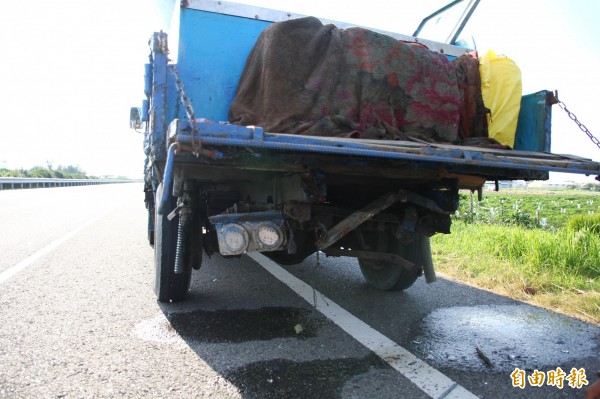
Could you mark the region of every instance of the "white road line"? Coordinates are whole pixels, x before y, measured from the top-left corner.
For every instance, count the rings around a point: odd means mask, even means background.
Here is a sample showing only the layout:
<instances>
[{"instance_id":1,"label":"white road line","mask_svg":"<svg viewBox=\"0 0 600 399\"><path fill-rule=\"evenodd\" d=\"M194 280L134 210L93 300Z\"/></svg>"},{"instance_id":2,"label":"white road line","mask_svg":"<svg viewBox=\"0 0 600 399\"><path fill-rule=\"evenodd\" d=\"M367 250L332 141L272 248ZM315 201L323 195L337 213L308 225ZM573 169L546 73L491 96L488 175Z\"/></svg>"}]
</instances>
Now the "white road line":
<instances>
[{"instance_id":1,"label":"white road line","mask_svg":"<svg viewBox=\"0 0 600 399\"><path fill-rule=\"evenodd\" d=\"M260 253L254 252L247 255L290 288L310 304L312 304L316 295L316 308L324 315L362 344L373 352L430 396L437 399L454 399L477 398L477 396L467 390L436 369L421 360L411 353L365 323L317 291L314 296L313 287L292 275L277 264Z\"/></svg>"},{"instance_id":2,"label":"white road line","mask_svg":"<svg viewBox=\"0 0 600 399\"><path fill-rule=\"evenodd\" d=\"M1 284L8 280L19 272L31 265L41 258L46 255L83 230L107 215L111 211L108 211L90 220L58 239L48 245L15 265L0 273L0 284Z\"/></svg>"}]
</instances>

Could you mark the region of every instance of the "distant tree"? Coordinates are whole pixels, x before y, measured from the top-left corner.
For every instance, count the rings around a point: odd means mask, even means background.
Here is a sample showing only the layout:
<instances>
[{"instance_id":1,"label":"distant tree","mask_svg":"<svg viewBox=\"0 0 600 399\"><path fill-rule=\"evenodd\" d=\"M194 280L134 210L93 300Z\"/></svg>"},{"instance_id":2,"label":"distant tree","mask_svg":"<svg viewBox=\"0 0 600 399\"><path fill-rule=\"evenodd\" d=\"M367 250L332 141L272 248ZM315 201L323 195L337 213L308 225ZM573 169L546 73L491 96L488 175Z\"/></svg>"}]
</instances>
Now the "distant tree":
<instances>
[{"instance_id":1,"label":"distant tree","mask_svg":"<svg viewBox=\"0 0 600 399\"><path fill-rule=\"evenodd\" d=\"M54 177L53 175L53 171L50 170L43 167L35 167L27 171L25 171L26 177L41 178L49 178Z\"/></svg>"},{"instance_id":2,"label":"distant tree","mask_svg":"<svg viewBox=\"0 0 600 399\"><path fill-rule=\"evenodd\" d=\"M71 165L65 166L60 165L52 169L45 166L41 166L37 165L28 170L22 168L13 170L0 168L0 177L13 177L36 178L59 178L82 179L96 179L99 177L89 176L78 166ZM53 166L48 162L47 162L50 167Z\"/></svg>"},{"instance_id":3,"label":"distant tree","mask_svg":"<svg viewBox=\"0 0 600 399\"><path fill-rule=\"evenodd\" d=\"M87 174L78 166L72 165L65 166L59 165L56 169L67 174L83 175Z\"/></svg>"}]
</instances>

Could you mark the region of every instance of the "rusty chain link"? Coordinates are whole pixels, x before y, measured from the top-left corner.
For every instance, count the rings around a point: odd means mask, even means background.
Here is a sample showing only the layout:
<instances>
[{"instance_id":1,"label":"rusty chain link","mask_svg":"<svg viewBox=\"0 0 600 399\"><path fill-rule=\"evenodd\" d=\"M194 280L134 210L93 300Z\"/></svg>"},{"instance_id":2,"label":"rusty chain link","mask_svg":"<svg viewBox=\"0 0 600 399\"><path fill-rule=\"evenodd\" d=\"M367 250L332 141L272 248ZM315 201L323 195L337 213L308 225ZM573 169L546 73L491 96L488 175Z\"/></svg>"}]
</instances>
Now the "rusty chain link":
<instances>
[{"instance_id":1,"label":"rusty chain link","mask_svg":"<svg viewBox=\"0 0 600 399\"><path fill-rule=\"evenodd\" d=\"M576 116L571 112L561 100L557 100L558 102L559 107L565 111L568 115L570 119L574 121L580 129L581 130L590 138L590 140L600 148L600 140L594 136L584 124L580 122Z\"/></svg>"},{"instance_id":2,"label":"rusty chain link","mask_svg":"<svg viewBox=\"0 0 600 399\"><path fill-rule=\"evenodd\" d=\"M178 93L179 93L181 102L185 110L186 115L190 123L192 131L191 137L192 145L192 152L194 156L199 157L200 143L196 142L197 128L195 115L193 107L191 101L184 91L184 86L178 71L175 64L170 64L169 67L171 73L175 79L175 85Z\"/></svg>"}]
</instances>

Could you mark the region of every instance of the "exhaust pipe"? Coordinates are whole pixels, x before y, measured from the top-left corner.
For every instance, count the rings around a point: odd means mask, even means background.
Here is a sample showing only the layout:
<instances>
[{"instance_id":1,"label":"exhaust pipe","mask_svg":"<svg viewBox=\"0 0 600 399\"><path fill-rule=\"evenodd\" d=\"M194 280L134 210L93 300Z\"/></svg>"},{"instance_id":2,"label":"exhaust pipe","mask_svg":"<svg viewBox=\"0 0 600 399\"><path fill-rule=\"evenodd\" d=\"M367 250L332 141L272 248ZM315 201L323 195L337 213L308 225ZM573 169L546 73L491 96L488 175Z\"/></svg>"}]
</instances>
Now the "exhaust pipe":
<instances>
[{"instance_id":1,"label":"exhaust pipe","mask_svg":"<svg viewBox=\"0 0 600 399\"><path fill-rule=\"evenodd\" d=\"M424 275L427 283L430 284L437 281L437 279L432 259L432 254L430 242L430 237L423 235L420 238L420 252Z\"/></svg>"}]
</instances>

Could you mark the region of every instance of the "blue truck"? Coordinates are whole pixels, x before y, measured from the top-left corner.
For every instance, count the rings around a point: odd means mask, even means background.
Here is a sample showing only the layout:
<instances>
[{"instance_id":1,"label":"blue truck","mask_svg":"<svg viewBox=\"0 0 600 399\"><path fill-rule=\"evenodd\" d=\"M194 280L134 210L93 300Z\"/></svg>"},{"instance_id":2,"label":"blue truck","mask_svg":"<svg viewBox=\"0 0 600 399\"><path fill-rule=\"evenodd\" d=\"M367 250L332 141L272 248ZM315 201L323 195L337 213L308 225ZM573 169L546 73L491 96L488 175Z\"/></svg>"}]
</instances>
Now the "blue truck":
<instances>
[{"instance_id":1,"label":"blue truck","mask_svg":"<svg viewBox=\"0 0 600 399\"><path fill-rule=\"evenodd\" d=\"M180 2L163 2L171 15L170 34L160 31L151 35L149 63L145 65L145 102L131 110L131 127L144 128L145 176L145 200L148 213L148 239L155 252L155 290L158 301L183 301L189 289L192 271L201 268L203 254L235 259L250 251L258 251L284 265L297 264L318 250L328 256L356 257L366 282L382 290L401 290L409 287L423 274L428 282L436 280L428 238L437 233L450 233L451 216L457 209L461 188L480 193L485 181L518 180L547 180L550 171L600 176L600 164L587 159L550 153L550 123L553 94L545 90L522 97L514 149L483 147L414 140L393 140L293 134L228 123L228 113L247 59L262 32L273 24L298 19L301 15L221 1L189 0ZM417 37L384 32L396 40L424 43L429 50L453 59L467 52L466 48L452 44L431 42ZM349 25L334 21L335 26L345 29Z\"/></svg>"}]
</instances>

